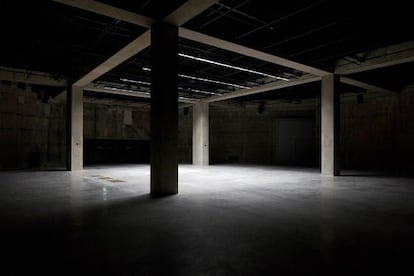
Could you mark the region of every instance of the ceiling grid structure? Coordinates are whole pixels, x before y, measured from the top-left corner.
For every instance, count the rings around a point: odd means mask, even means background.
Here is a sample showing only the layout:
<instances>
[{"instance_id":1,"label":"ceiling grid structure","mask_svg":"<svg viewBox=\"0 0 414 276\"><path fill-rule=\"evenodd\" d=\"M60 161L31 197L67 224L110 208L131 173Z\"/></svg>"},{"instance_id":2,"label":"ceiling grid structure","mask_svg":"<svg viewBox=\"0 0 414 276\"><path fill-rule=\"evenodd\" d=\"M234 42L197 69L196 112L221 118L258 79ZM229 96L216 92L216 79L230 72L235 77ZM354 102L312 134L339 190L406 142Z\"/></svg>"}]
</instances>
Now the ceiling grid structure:
<instances>
[{"instance_id":1,"label":"ceiling grid structure","mask_svg":"<svg viewBox=\"0 0 414 276\"><path fill-rule=\"evenodd\" d=\"M3 67L48 72L76 80L75 85L111 93L126 92L137 97L150 95L149 57L151 53L149 29L156 20L163 20L180 26L180 68L179 89L181 100L211 102L271 91L317 81L322 76L334 73L347 76L340 79L346 84L365 89L391 92L400 89L376 81L375 75L387 67L403 86L408 78L400 72L399 65L405 63L405 68L413 63L412 41L414 37L410 32L392 32L397 28L402 28L407 21L404 5L385 6L381 4L376 5L374 13L370 13L373 7L358 5L358 12L353 8L357 2L351 1L344 5L322 0L294 1L280 4L277 10L271 9L265 1L253 0L236 1L232 0L208 1L194 0L190 1L176 0L167 3L156 0L134 1L54 0L39 4L44 20L32 28L41 32L35 40L38 46L32 52L22 46L18 47L9 46L7 50L15 53L10 57L20 57L14 59L5 57ZM401 17L385 23L383 17L397 12L402 13ZM5 8L17 9L19 1L5 1ZM381 48L387 57L372 60L372 56L377 55ZM56 20L56 27L46 29L46 22ZM11 29L8 33L22 32L22 29ZM53 29L59 36L47 34ZM20 43L23 39L17 39L14 44ZM372 74L362 74L367 69ZM41 45L49 45L44 50ZM61 35L65 40L57 39Z\"/></svg>"}]
</instances>

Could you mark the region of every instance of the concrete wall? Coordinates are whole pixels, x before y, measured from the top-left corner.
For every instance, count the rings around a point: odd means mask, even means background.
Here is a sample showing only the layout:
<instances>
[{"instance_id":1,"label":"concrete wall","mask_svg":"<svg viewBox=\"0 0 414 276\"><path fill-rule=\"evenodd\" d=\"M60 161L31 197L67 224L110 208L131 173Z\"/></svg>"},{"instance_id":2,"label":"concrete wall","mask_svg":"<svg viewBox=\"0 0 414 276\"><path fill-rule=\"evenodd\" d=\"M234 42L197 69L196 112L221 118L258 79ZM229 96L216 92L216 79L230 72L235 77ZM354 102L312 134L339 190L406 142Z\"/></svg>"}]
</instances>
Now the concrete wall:
<instances>
[{"instance_id":1,"label":"concrete wall","mask_svg":"<svg viewBox=\"0 0 414 276\"><path fill-rule=\"evenodd\" d=\"M395 94L387 95L383 94L371 95L368 92L363 103L357 103L357 96L348 97L341 102L341 145L342 167L354 169L383 170L397 172L414 172L414 89L409 88L399 94Z\"/></svg>"},{"instance_id":2,"label":"concrete wall","mask_svg":"<svg viewBox=\"0 0 414 276\"><path fill-rule=\"evenodd\" d=\"M66 126L65 117L66 111L64 106L60 105L43 103L39 98L37 93L32 92L32 88L29 86L3 83L0 83L0 169L8 169L59 167L64 166L66 155Z\"/></svg>"},{"instance_id":3,"label":"concrete wall","mask_svg":"<svg viewBox=\"0 0 414 276\"><path fill-rule=\"evenodd\" d=\"M180 164L192 164L192 112L191 108L184 108L179 109L178 130L178 160Z\"/></svg>"},{"instance_id":4,"label":"concrete wall","mask_svg":"<svg viewBox=\"0 0 414 276\"><path fill-rule=\"evenodd\" d=\"M349 93L341 98L341 166L346 169L386 170L396 172L405 172L414 171L414 87L412 86L399 94L388 95L371 92L365 94L363 103L358 103L356 94ZM320 122L319 99L295 104L266 104L263 113L258 113L258 104L248 104L241 106L222 104L210 106L210 156L212 164L227 163L284 164L280 157L280 149L290 148L297 151L298 147L281 143L278 134L282 131L278 123L282 120L313 120L314 126L312 136L314 140L314 157L311 163L301 160L301 154L293 151L291 155L297 157L292 164L318 166L319 158ZM0 83L0 169L49 168L64 168L66 157L66 109L65 102L41 101L38 93L33 92L30 86ZM111 100L104 101L86 99L84 111L84 139L127 139L150 140L149 107ZM180 163L192 163L192 113L190 109L179 109L179 125L178 142ZM292 129L292 141L295 136Z\"/></svg>"},{"instance_id":5,"label":"concrete wall","mask_svg":"<svg viewBox=\"0 0 414 276\"><path fill-rule=\"evenodd\" d=\"M314 153L311 161L305 160L304 155L292 154L296 157L294 162L282 158L278 155L281 151L281 147L287 146L281 142L279 130L281 130L280 126L281 120L289 118L293 121L302 121L306 119L315 122L315 104L307 105L299 105L295 104L294 106L285 106L265 105L265 109L261 115L258 111L258 105L249 105L238 108L230 108L222 106L212 106L210 113L210 131L211 163L240 163L263 164L281 164L316 165L316 152L313 148ZM313 128L308 134L310 140L316 141L316 134ZM292 142L296 138L293 133Z\"/></svg>"},{"instance_id":6,"label":"concrete wall","mask_svg":"<svg viewBox=\"0 0 414 276\"><path fill-rule=\"evenodd\" d=\"M143 106L139 107L123 106L119 103L106 104L85 102L84 107L84 139L127 139L150 140L149 108Z\"/></svg>"},{"instance_id":7,"label":"concrete wall","mask_svg":"<svg viewBox=\"0 0 414 276\"><path fill-rule=\"evenodd\" d=\"M65 101L56 102L52 100L45 102L40 101L39 94L32 91L32 87L5 83L0 83L0 169L19 169L34 168L49 169L53 168L62 169L66 167L66 106ZM109 100L105 102L101 100L93 100L97 102L85 99L84 108L84 139L127 139L150 140L149 111L148 106L137 106L133 104L128 106L118 101Z\"/></svg>"}]
</instances>

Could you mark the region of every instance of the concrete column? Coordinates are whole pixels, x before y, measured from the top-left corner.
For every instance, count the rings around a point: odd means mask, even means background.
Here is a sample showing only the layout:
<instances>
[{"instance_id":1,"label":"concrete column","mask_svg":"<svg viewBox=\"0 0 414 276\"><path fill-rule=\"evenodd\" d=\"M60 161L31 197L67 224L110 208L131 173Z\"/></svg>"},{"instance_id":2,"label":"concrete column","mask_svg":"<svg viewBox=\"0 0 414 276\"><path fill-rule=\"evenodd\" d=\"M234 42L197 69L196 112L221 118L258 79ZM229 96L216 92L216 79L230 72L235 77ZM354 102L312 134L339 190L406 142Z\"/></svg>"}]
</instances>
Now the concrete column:
<instances>
[{"instance_id":1,"label":"concrete column","mask_svg":"<svg viewBox=\"0 0 414 276\"><path fill-rule=\"evenodd\" d=\"M323 175L334 176L340 174L340 153L339 149L340 129L340 104L339 81L339 76L335 75L330 75L322 77L321 106L321 172Z\"/></svg>"},{"instance_id":2,"label":"concrete column","mask_svg":"<svg viewBox=\"0 0 414 276\"><path fill-rule=\"evenodd\" d=\"M159 196L178 193L178 154L177 143L178 121L178 27L166 23L158 22L151 27L151 63L152 67L151 76L151 168L151 194Z\"/></svg>"},{"instance_id":3,"label":"concrete column","mask_svg":"<svg viewBox=\"0 0 414 276\"><path fill-rule=\"evenodd\" d=\"M67 118L68 122L67 131L67 144L68 170L79 170L83 169L83 89L79 87L72 86L67 89Z\"/></svg>"},{"instance_id":4,"label":"concrete column","mask_svg":"<svg viewBox=\"0 0 414 276\"><path fill-rule=\"evenodd\" d=\"M198 103L193 105L193 149L192 153L193 159L193 165L205 166L209 165L209 103Z\"/></svg>"}]
</instances>

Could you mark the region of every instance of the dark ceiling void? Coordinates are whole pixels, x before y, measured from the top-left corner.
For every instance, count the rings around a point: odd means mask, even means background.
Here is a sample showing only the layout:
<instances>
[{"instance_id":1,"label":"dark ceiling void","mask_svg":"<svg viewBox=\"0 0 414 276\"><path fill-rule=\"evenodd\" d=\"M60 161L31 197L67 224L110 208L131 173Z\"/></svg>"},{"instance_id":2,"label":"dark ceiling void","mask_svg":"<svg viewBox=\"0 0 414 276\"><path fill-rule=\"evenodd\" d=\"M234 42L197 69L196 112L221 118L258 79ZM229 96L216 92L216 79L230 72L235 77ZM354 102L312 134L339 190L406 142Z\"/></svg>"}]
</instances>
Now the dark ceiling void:
<instances>
[{"instance_id":1,"label":"dark ceiling void","mask_svg":"<svg viewBox=\"0 0 414 276\"><path fill-rule=\"evenodd\" d=\"M79 78L94 68L145 31L145 29L134 25L50 1L2 1L2 8L0 12L1 28L3 37L2 50L0 55L1 65L24 69L34 70L66 75L73 79Z\"/></svg>"},{"instance_id":2,"label":"dark ceiling void","mask_svg":"<svg viewBox=\"0 0 414 276\"><path fill-rule=\"evenodd\" d=\"M333 72L337 60L377 48L414 39L414 32L410 31L410 11L408 1L394 1L390 3L363 3L359 1L338 1L318 0L274 2L261 0L221 0L185 24L185 28L206 34L298 62ZM66 76L74 82L116 53L147 30L135 25L52 1L37 1L5 0L0 2L0 26L2 33L2 51L0 55L0 66L48 72L54 75ZM246 88L251 88L275 81L291 81L304 76L303 72L181 38L179 42L179 86L180 96L197 99L226 94ZM149 47L121 64L96 80L95 84L109 85L128 90L149 92L151 76L151 51ZM181 6L186 0L127 0L123 1L101 0L99 2L157 19L163 18ZM401 89L411 78L412 64L352 75L357 79L395 90ZM294 93L295 88L282 90Z\"/></svg>"},{"instance_id":3,"label":"dark ceiling void","mask_svg":"<svg viewBox=\"0 0 414 276\"><path fill-rule=\"evenodd\" d=\"M410 62L412 63L408 63L391 66L368 71L349 75L354 79L362 81L368 81L373 84L392 90L396 92L400 92L404 87L412 82L414 78L414 62Z\"/></svg>"},{"instance_id":4,"label":"dark ceiling void","mask_svg":"<svg viewBox=\"0 0 414 276\"><path fill-rule=\"evenodd\" d=\"M364 3L360 1L292 1L273 3L274 7L269 7L269 1L247 0L242 1L222 0L215 5L186 24L185 27L191 29L293 60L332 71L335 61L340 57L404 41L413 38L413 34L404 30L410 23L408 2L402 1L395 1L391 3Z\"/></svg>"},{"instance_id":5,"label":"dark ceiling void","mask_svg":"<svg viewBox=\"0 0 414 276\"><path fill-rule=\"evenodd\" d=\"M115 0L101 0L97 1L119 8L150 17L156 19L161 19L165 17L174 11L187 1L185 0L167 0L169 1L161 0L121 0L123 1Z\"/></svg>"}]
</instances>

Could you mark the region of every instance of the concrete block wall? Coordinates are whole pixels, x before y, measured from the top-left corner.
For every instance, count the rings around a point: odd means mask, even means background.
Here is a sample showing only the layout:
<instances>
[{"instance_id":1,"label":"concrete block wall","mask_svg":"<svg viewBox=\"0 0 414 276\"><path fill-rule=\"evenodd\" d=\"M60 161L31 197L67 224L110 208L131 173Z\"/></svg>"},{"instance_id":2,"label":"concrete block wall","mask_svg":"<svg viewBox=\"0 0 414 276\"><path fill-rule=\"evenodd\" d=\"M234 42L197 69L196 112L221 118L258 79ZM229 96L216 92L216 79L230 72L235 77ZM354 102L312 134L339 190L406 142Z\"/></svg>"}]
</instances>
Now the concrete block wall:
<instances>
[{"instance_id":1,"label":"concrete block wall","mask_svg":"<svg viewBox=\"0 0 414 276\"><path fill-rule=\"evenodd\" d=\"M53 167L59 167L65 165L66 151L66 146L65 139L66 135L65 122L65 109L59 106L42 102L39 98L37 93L32 92L31 86L27 85L18 85L11 83L1 82L0 88L0 169L42 168Z\"/></svg>"},{"instance_id":2,"label":"concrete block wall","mask_svg":"<svg viewBox=\"0 0 414 276\"><path fill-rule=\"evenodd\" d=\"M258 104L253 104L238 108L221 106L212 106L210 110L210 131L211 163L226 163L277 164L280 159L277 155L279 151L277 147L282 147L285 145L280 145L277 138L279 129L277 123L278 119L287 118L294 118L300 120L307 118L314 122L316 117L315 112L316 106L314 103L310 105L306 104L302 105L298 104L286 105L271 105L266 107L263 113L258 113ZM294 163L302 164L307 162L301 162L299 155ZM312 139L316 139L316 132L309 133ZM315 151L315 158L311 165L316 165L317 159Z\"/></svg>"},{"instance_id":3,"label":"concrete block wall","mask_svg":"<svg viewBox=\"0 0 414 276\"><path fill-rule=\"evenodd\" d=\"M344 169L380 170L398 172L414 171L414 86L410 86L399 94L388 95L372 92L366 93L364 103L358 103L356 94L345 94L341 100L341 162ZM1 82L0 87L0 170L34 168L64 168L66 157L66 106L64 102L42 102L30 86L19 85ZM277 154L280 146L277 141L278 125L274 123L279 119L308 118L314 120L315 162L310 165L318 166L319 158L320 124L320 110L319 99L297 104L266 104L263 114L258 114L258 104L248 104L241 106L222 104L212 104L210 108L210 159L212 164L227 163L281 164ZM85 101L84 110L84 139L127 139L150 140L150 120L149 107L144 105L127 105L122 102ZM188 109L179 109L179 123L178 142L180 163L192 163L192 110Z\"/></svg>"},{"instance_id":4,"label":"concrete block wall","mask_svg":"<svg viewBox=\"0 0 414 276\"><path fill-rule=\"evenodd\" d=\"M150 140L150 126L149 109L146 107L135 107L123 106L120 104L84 103L84 139L125 139Z\"/></svg>"},{"instance_id":5,"label":"concrete block wall","mask_svg":"<svg viewBox=\"0 0 414 276\"><path fill-rule=\"evenodd\" d=\"M66 103L50 101L46 103L40 100L37 93L33 92L30 86L24 86L11 83L0 83L0 170L19 169L64 169L66 165ZM118 102L109 101L105 104L101 102L94 103L85 101L84 106L84 139L127 139L146 140L150 139L149 107L145 106L123 105Z\"/></svg>"},{"instance_id":6,"label":"concrete block wall","mask_svg":"<svg viewBox=\"0 0 414 276\"><path fill-rule=\"evenodd\" d=\"M382 170L394 172L405 172L414 171L414 89L409 89L398 94L382 94L370 95L368 92L363 103L358 103L356 97L350 97L349 100L343 100L341 104L341 144L342 168L373 170Z\"/></svg>"},{"instance_id":7,"label":"concrete block wall","mask_svg":"<svg viewBox=\"0 0 414 276\"><path fill-rule=\"evenodd\" d=\"M178 160L180 164L192 164L192 108L182 108L179 109L178 132Z\"/></svg>"}]
</instances>

